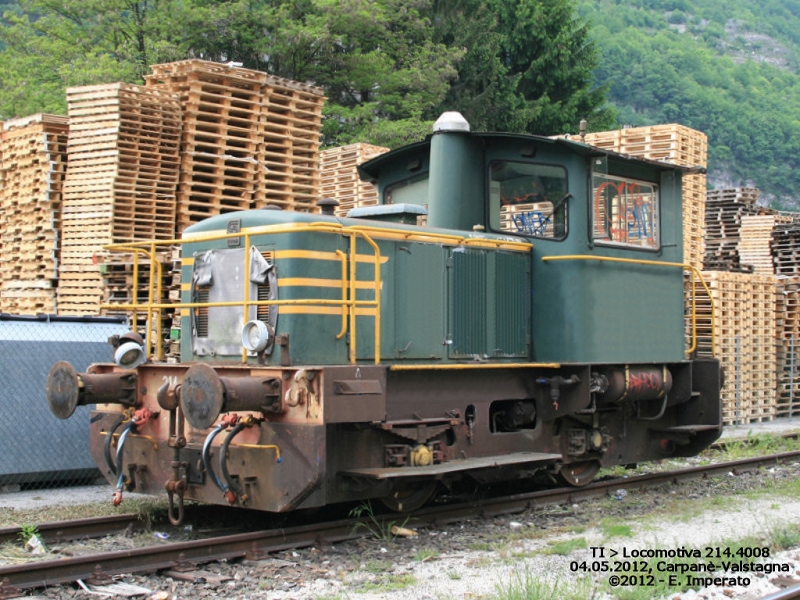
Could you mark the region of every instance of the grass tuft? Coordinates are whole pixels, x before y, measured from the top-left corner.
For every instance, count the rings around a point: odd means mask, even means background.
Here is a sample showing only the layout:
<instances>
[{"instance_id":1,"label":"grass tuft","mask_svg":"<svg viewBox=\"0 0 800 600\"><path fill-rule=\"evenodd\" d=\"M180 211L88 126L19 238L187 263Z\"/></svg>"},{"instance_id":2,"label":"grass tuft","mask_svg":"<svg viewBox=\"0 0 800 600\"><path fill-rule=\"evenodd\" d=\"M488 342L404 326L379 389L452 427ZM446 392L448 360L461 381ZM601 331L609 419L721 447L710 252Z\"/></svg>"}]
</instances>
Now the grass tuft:
<instances>
[{"instance_id":1,"label":"grass tuft","mask_svg":"<svg viewBox=\"0 0 800 600\"><path fill-rule=\"evenodd\" d=\"M558 541L550 543L543 553L548 554L553 554L565 556L576 550L586 549L588 546L587 540L583 537Z\"/></svg>"},{"instance_id":2,"label":"grass tuft","mask_svg":"<svg viewBox=\"0 0 800 600\"><path fill-rule=\"evenodd\" d=\"M496 600L590 600L595 597L596 591L595 586L589 577L584 577L574 580L557 579L553 580L535 576L527 569L522 572L514 572L508 581L496 585Z\"/></svg>"}]
</instances>

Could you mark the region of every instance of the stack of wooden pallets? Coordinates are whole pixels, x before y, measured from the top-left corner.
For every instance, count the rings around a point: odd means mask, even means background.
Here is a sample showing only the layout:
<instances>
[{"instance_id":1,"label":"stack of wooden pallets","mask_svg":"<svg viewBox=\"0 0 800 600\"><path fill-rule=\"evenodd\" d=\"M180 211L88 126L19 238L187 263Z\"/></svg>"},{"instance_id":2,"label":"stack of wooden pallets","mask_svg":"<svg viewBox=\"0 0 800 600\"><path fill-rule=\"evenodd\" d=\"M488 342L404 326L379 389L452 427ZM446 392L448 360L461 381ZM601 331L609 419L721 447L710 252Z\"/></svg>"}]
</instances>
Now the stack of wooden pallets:
<instances>
[{"instance_id":1,"label":"stack of wooden pallets","mask_svg":"<svg viewBox=\"0 0 800 600\"><path fill-rule=\"evenodd\" d=\"M259 173L259 184L254 208L262 208L268 205L277 205L285 209L302 212L314 212L319 198L320 177L319 148L322 113L325 97L322 88L268 75L265 83L260 119L260 132L263 142L263 163Z\"/></svg>"},{"instance_id":2,"label":"stack of wooden pallets","mask_svg":"<svg viewBox=\"0 0 800 600\"><path fill-rule=\"evenodd\" d=\"M621 129L616 131L591 133L585 136L585 143L611 151L652 160L659 160L687 167L706 167L708 142L706 134L678 124L669 124ZM704 250L705 231L704 233L706 178L706 174L692 174L683 176L683 218L684 262L702 269ZM580 136L570 136L570 139L579 140Z\"/></svg>"},{"instance_id":3,"label":"stack of wooden pallets","mask_svg":"<svg viewBox=\"0 0 800 600\"><path fill-rule=\"evenodd\" d=\"M64 314L99 314L104 295L99 264L106 261L104 245L146 239L173 239L175 212L175 190L179 167L180 105L172 93L129 84L116 84L71 88L67 90L70 125L68 148L68 166L63 195L62 230L62 263L58 291L59 313Z\"/></svg>"},{"instance_id":4,"label":"stack of wooden pallets","mask_svg":"<svg viewBox=\"0 0 800 600\"><path fill-rule=\"evenodd\" d=\"M345 216L350 209L367 206L373 206L378 204L378 192L376 187L371 183L360 180L357 170L357 166L381 154L388 152L389 148L362 143L358 143L340 147L332 148L321 151L320 156L321 185L320 196L324 198L332 198L340 202L335 213L340 216Z\"/></svg>"},{"instance_id":5,"label":"stack of wooden pallets","mask_svg":"<svg viewBox=\"0 0 800 600\"><path fill-rule=\"evenodd\" d=\"M41 114L30 117L5 121L0 137L0 179L2 183L0 187L0 311L15 314L56 313L56 282L60 257L59 236L61 213L61 194L66 165L68 122L65 117Z\"/></svg>"},{"instance_id":6,"label":"stack of wooden pallets","mask_svg":"<svg viewBox=\"0 0 800 600\"><path fill-rule=\"evenodd\" d=\"M777 363L777 416L795 416L800 415L800 276L778 276L776 292L776 313L777 337L776 341Z\"/></svg>"},{"instance_id":7,"label":"stack of wooden pallets","mask_svg":"<svg viewBox=\"0 0 800 600\"><path fill-rule=\"evenodd\" d=\"M709 252L706 257L707 267L746 270L775 276L775 323L773 331L763 331L764 324L743 313L736 314L740 326L752 330L749 334L772 338L775 347L775 360L776 386L771 414L784 416L798 412L794 409L795 399L800 391L800 372L795 344L800 345L800 227L797 214L779 212L765 207L757 206L758 190L753 188L710 191L707 226ZM754 295L754 310L759 311L769 304L770 299ZM751 360L750 356L741 353L739 360ZM728 375L739 373L734 368Z\"/></svg>"},{"instance_id":8,"label":"stack of wooden pallets","mask_svg":"<svg viewBox=\"0 0 800 600\"><path fill-rule=\"evenodd\" d=\"M152 66L152 74L146 77L147 87L173 92L179 96L183 112L181 175L178 187L177 231L210 216L238 210L258 208L273 204L285 209L304 211L314 210L319 190L319 138L324 95L320 88L268 75L262 72L200 60L188 60Z\"/></svg>"},{"instance_id":9,"label":"stack of wooden pallets","mask_svg":"<svg viewBox=\"0 0 800 600\"><path fill-rule=\"evenodd\" d=\"M742 221L745 217L765 215L770 211L757 205L759 191L754 188L737 188L735 189L709 190L707 194L705 216L705 227L707 236L704 268L710 270L751 271L752 267L741 263L739 252Z\"/></svg>"},{"instance_id":10,"label":"stack of wooden pallets","mask_svg":"<svg viewBox=\"0 0 800 600\"><path fill-rule=\"evenodd\" d=\"M797 222L785 223L787 215L782 215L785 219L775 225L772 234L772 245L773 263L778 280L776 299L776 312L778 323L776 340L777 346L777 370L778 382L777 393L778 415L783 416L795 416L800 414L800 226Z\"/></svg>"},{"instance_id":11,"label":"stack of wooden pallets","mask_svg":"<svg viewBox=\"0 0 800 600\"><path fill-rule=\"evenodd\" d=\"M772 244L774 265L776 274L780 275L791 276L800 275L800 223L782 223L775 226L772 236Z\"/></svg>"},{"instance_id":12,"label":"stack of wooden pallets","mask_svg":"<svg viewBox=\"0 0 800 600\"><path fill-rule=\"evenodd\" d=\"M679 124L669 124L640 127L625 128L620 131L619 153L650 159L662 161L689 167L700 166L705 167L707 163L707 136L700 132Z\"/></svg>"},{"instance_id":13,"label":"stack of wooden pallets","mask_svg":"<svg viewBox=\"0 0 800 600\"><path fill-rule=\"evenodd\" d=\"M713 298L715 308L713 325L716 336L716 352L726 375L722 391L724 423L744 423L773 419L776 415L775 391L777 384L775 367L777 359L774 335L777 325L775 308L776 298L776 277L770 274L753 274L717 271L709 271L702 274L710 290L710 298L701 285L696 283L698 327L699 341L697 352L698 356L710 356L712 322L710 306Z\"/></svg>"}]
</instances>

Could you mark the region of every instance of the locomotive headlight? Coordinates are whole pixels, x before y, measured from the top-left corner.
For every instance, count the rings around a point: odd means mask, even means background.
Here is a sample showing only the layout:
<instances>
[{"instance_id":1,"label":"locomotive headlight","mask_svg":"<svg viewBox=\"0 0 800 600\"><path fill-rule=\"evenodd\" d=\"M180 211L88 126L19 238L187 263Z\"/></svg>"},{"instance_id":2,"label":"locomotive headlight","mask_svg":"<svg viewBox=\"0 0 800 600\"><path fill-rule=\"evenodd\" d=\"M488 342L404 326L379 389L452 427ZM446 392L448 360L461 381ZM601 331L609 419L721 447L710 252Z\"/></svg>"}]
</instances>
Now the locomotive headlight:
<instances>
[{"instance_id":1,"label":"locomotive headlight","mask_svg":"<svg viewBox=\"0 0 800 600\"><path fill-rule=\"evenodd\" d=\"M117 365L126 369L134 369L146 361L146 355L143 346L134 341L130 341L120 345L115 352L114 359Z\"/></svg>"},{"instance_id":2,"label":"locomotive headlight","mask_svg":"<svg viewBox=\"0 0 800 600\"><path fill-rule=\"evenodd\" d=\"M264 322L257 320L253 320L245 323L242 333L242 344L249 352L261 352L265 350L269 344L271 339L271 335L268 327Z\"/></svg>"}]
</instances>

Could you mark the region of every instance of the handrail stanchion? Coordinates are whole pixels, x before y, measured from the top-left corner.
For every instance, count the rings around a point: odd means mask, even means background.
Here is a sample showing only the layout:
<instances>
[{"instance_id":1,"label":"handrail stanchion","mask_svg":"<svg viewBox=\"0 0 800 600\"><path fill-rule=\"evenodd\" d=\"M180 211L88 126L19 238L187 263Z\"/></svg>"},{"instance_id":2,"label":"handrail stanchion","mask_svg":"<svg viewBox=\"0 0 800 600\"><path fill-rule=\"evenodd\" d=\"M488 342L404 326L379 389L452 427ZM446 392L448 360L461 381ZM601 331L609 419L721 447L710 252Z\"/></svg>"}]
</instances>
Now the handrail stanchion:
<instances>
[{"instance_id":1,"label":"handrail stanchion","mask_svg":"<svg viewBox=\"0 0 800 600\"><path fill-rule=\"evenodd\" d=\"M349 311L349 308L347 304L347 290L349 284L347 278L347 255L342 251L337 249L336 254L340 256L341 260L342 295L342 328L335 338L338 340L345 336L347 331Z\"/></svg>"}]
</instances>

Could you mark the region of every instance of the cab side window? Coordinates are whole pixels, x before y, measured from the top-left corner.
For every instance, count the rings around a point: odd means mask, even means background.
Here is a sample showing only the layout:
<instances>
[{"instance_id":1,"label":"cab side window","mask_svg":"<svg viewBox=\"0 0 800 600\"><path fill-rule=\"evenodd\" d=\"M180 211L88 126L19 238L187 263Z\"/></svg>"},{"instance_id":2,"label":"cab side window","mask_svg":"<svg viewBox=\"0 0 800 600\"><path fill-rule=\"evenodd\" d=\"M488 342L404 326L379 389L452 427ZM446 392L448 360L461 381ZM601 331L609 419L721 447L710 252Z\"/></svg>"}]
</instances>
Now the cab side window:
<instances>
[{"instance_id":1,"label":"cab side window","mask_svg":"<svg viewBox=\"0 0 800 600\"><path fill-rule=\"evenodd\" d=\"M490 213L490 226L491 230L532 237L562 239L567 235L567 171L560 166L506 161L496 161L490 165L490 187L489 191Z\"/></svg>"},{"instance_id":2,"label":"cab side window","mask_svg":"<svg viewBox=\"0 0 800 600\"><path fill-rule=\"evenodd\" d=\"M429 177L428 173L424 173L402 180L387 187L384 193L384 204L395 204L408 203L421 205L427 207L428 201L428 183Z\"/></svg>"},{"instance_id":3,"label":"cab side window","mask_svg":"<svg viewBox=\"0 0 800 600\"><path fill-rule=\"evenodd\" d=\"M595 243L626 246L647 249L659 249L659 199L658 186L653 183L595 173L593 177L593 238Z\"/></svg>"}]
</instances>

